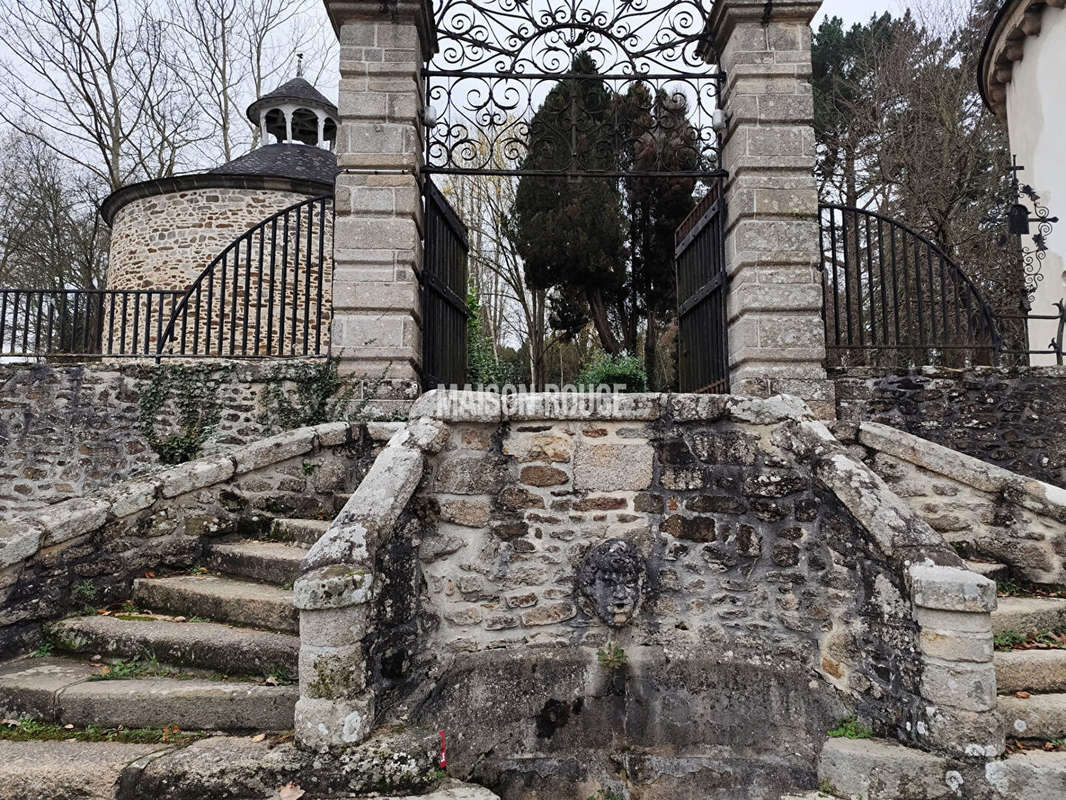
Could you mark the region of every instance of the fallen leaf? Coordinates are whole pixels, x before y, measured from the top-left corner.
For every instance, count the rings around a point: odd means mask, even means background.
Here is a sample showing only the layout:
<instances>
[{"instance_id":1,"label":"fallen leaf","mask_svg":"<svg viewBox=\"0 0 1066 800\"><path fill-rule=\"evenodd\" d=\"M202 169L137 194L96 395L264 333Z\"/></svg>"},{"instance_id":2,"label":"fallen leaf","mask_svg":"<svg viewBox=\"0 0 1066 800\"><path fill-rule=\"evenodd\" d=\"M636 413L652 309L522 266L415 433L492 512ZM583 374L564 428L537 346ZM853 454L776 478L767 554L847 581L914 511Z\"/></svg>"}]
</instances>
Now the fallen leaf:
<instances>
[{"instance_id":1,"label":"fallen leaf","mask_svg":"<svg viewBox=\"0 0 1066 800\"><path fill-rule=\"evenodd\" d=\"M264 682L267 685L274 686L278 686L279 682L277 678L273 676L268 676Z\"/></svg>"},{"instance_id":2,"label":"fallen leaf","mask_svg":"<svg viewBox=\"0 0 1066 800\"><path fill-rule=\"evenodd\" d=\"M155 578L155 574L153 571L149 571L145 573L145 574L147 578Z\"/></svg>"},{"instance_id":3,"label":"fallen leaf","mask_svg":"<svg viewBox=\"0 0 1066 800\"><path fill-rule=\"evenodd\" d=\"M279 788L279 794L280 800L299 800L307 793L295 783L291 782Z\"/></svg>"},{"instance_id":4,"label":"fallen leaf","mask_svg":"<svg viewBox=\"0 0 1066 800\"><path fill-rule=\"evenodd\" d=\"M1031 695L1029 692L1023 691L1018 691L1015 696L1019 699L1030 699Z\"/></svg>"},{"instance_id":5,"label":"fallen leaf","mask_svg":"<svg viewBox=\"0 0 1066 800\"><path fill-rule=\"evenodd\" d=\"M179 623L188 621L187 620L187 618L183 616L178 616L173 618L173 621Z\"/></svg>"},{"instance_id":6,"label":"fallen leaf","mask_svg":"<svg viewBox=\"0 0 1066 800\"><path fill-rule=\"evenodd\" d=\"M266 737L266 733L261 733L251 738L251 742L260 742L264 741Z\"/></svg>"},{"instance_id":7,"label":"fallen leaf","mask_svg":"<svg viewBox=\"0 0 1066 800\"><path fill-rule=\"evenodd\" d=\"M4 719L1 723L9 727L18 727L20 724L18 720L10 719Z\"/></svg>"},{"instance_id":8,"label":"fallen leaf","mask_svg":"<svg viewBox=\"0 0 1066 800\"><path fill-rule=\"evenodd\" d=\"M74 738L72 738L64 740L65 743L76 743L78 739Z\"/></svg>"},{"instance_id":9,"label":"fallen leaf","mask_svg":"<svg viewBox=\"0 0 1066 800\"><path fill-rule=\"evenodd\" d=\"M70 730L74 729L75 726L72 724L68 724L64 725L64 730Z\"/></svg>"},{"instance_id":10,"label":"fallen leaf","mask_svg":"<svg viewBox=\"0 0 1066 800\"><path fill-rule=\"evenodd\" d=\"M102 609L97 609L98 616L99 615L110 615L111 613L108 609L104 608Z\"/></svg>"},{"instance_id":11,"label":"fallen leaf","mask_svg":"<svg viewBox=\"0 0 1066 800\"><path fill-rule=\"evenodd\" d=\"M111 667L107 666L103 666L98 673L100 675L108 675L111 671Z\"/></svg>"}]
</instances>

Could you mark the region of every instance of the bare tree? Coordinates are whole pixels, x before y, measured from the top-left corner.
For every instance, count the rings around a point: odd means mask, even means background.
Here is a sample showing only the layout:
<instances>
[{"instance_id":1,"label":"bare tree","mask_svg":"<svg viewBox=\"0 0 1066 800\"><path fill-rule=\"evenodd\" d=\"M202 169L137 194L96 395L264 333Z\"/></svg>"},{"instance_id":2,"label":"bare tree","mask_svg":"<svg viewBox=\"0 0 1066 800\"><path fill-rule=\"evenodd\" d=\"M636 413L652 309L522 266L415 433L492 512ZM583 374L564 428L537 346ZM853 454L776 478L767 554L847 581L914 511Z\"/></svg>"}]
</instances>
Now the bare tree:
<instances>
[{"instance_id":1,"label":"bare tree","mask_svg":"<svg viewBox=\"0 0 1066 800\"><path fill-rule=\"evenodd\" d=\"M164 28L145 0L0 0L0 42L6 47L8 80L0 86L0 118L20 132L60 155L78 162L114 189L132 180L169 175L178 167L183 150L200 137L193 110L182 97L184 90L163 55L169 46Z\"/></svg>"},{"instance_id":2,"label":"bare tree","mask_svg":"<svg viewBox=\"0 0 1066 800\"><path fill-rule=\"evenodd\" d=\"M260 131L245 118L244 111L249 103L292 75L298 53L303 55L307 74L321 73L334 54L335 37L324 26L320 3L307 0L292 2L280 0L184 0L172 9L171 24L181 45L173 54L175 71L183 77L189 96L194 98L205 135L203 153L205 161L229 161L259 143Z\"/></svg>"},{"instance_id":3,"label":"bare tree","mask_svg":"<svg viewBox=\"0 0 1066 800\"><path fill-rule=\"evenodd\" d=\"M37 137L10 134L3 140L0 158L0 285L54 290L101 288L106 268L106 232L96 209L100 197L107 189L100 179L60 157Z\"/></svg>"}]
</instances>

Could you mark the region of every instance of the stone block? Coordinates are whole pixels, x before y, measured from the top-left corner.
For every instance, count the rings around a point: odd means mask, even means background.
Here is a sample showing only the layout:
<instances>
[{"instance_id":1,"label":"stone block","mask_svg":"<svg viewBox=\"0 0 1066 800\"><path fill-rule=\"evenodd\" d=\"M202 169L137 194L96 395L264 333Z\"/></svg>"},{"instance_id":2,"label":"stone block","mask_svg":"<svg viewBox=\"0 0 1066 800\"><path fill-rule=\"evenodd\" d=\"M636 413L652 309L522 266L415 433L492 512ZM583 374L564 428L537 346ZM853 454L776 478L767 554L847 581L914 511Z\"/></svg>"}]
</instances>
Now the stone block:
<instances>
[{"instance_id":1,"label":"stone block","mask_svg":"<svg viewBox=\"0 0 1066 800\"><path fill-rule=\"evenodd\" d=\"M7 567L19 563L35 554L39 549L44 532L43 527L26 515L7 522L0 523L0 567Z\"/></svg>"},{"instance_id":2,"label":"stone block","mask_svg":"<svg viewBox=\"0 0 1066 800\"><path fill-rule=\"evenodd\" d=\"M299 627L301 644L316 647L340 647L354 645L362 641L367 632L369 624L369 607L364 605L339 608L307 609L301 610Z\"/></svg>"},{"instance_id":3,"label":"stone block","mask_svg":"<svg viewBox=\"0 0 1066 800\"><path fill-rule=\"evenodd\" d=\"M980 634L952 632L943 632L924 628L920 635L920 645L925 655L944 661L960 661L982 663L992 661L994 650L993 635L989 632Z\"/></svg>"},{"instance_id":4,"label":"stone block","mask_svg":"<svg viewBox=\"0 0 1066 800\"><path fill-rule=\"evenodd\" d=\"M336 564L315 569L302 575L295 583L293 589L293 601L296 608L302 610L313 610L343 608L369 603L373 596L373 577L364 569L357 566Z\"/></svg>"},{"instance_id":5,"label":"stone block","mask_svg":"<svg viewBox=\"0 0 1066 800\"><path fill-rule=\"evenodd\" d=\"M821 782L832 787L835 794L845 797L866 800L931 800L951 797L955 794L945 779L949 764L944 758L884 740L854 740L839 738L826 741L818 765L818 777Z\"/></svg>"},{"instance_id":6,"label":"stone block","mask_svg":"<svg viewBox=\"0 0 1066 800\"><path fill-rule=\"evenodd\" d=\"M110 504L104 500L93 498L79 498L48 506L37 514L42 527L41 547L45 547L64 542L102 527L106 521L110 510Z\"/></svg>"},{"instance_id":7,"label":"stone block","mask_svg":"<svg viewBox=\"0 0 1066 800\"><path fill-rule=\"evenodd\" d=\"M987 613L996 608L996 583L967 569L939 566L911 566L909 573L913 602L918 606L929 609L960 612Z\"/></svg>"},{"instance_id":8,"label":"stone block","mask_svg":"<svg viewBox=\"0 0 1066 800\"><path fill-rule=\"evenodd\" d=\"M444 389L438 389L425 393L411 406L410 418L430 417L447 422L456 423L496 423L502 421L502 407L500 394L485 392L468 392Z\"/></svg>"},{"instance_id":9,"label":"stone block","mask_svg":"<svg viewBox=\"0 0 1066 800\"><path fill-rule=\"evenodd\" d=\"M372 730L374 719L374 700L369 694L364 698L339 700L301 697L296 704L294 736L301 746L320 753L357 744L368 738Z\"/></svg>"},{"instance_id":10,"label":"stone block","mask_svg":"<svg viewBox=\"0 0 1066 800\"><path fill-rule=\"evenodd\" d=\"M484 528L488 523L491 513L491 506L487 498L457 497L439 497L440 511L440 517L442 521L473 528Z\"/></svg>"},{"instance_id":11,"label":"stone block","mask_svg":"<svg viewBox=\"0 0 1066 800\"><path fill-rule=\"evenodd\" d=\"M301 698L341 699L356 697L366 689L367 683L363 644L319 647L301 643L299 655L299 672L300 694Z\"/></svg>"},{"instance_id":12,"label":"stone block","mask_svg":"<svg viewBox=\"0 0 1066 800\"><path fill-rule=\"evenodd\" d=\"M1023 753L1014 753L1008 758L988 764L985 769L985 780L997 792L997 797L1026 800L1058 800L1066 795L1066 754L1053 752L1027 751Z\"/></svg>"},{"instance_id":13,"label":"stone block","mask_svg":"<svg viewBox=\"0 0 1066 800\"><path fill-rule=\"evenodd\" d=\"M450 434L448 426L439 421L428 418L421 418L411 423L408 428L408 442L427 453L434 454L438 453L443 449L449 438Z\"/></svg>"},{"instance_id":14,"label":"stone block","mask_svg":"<svg viewBox=\"0 0 1066 800\"><path fill-rule=\"evenodd\" d=\"M154 503L160 490L159 480L138 480L127 482L104 492L102 496L111 502L111 512L115 517L120 519L132 515L148 508Z\"/></svg>"},{"instance_id":15,"label":"stone block","mask_svg":"<svg viewBox=\"0 0 1066 800\"><path fill-rule=\"evenodd\" d=\"M1005 744L1003 726L997 711L976 712L945 706L937 705L927 708L927 719L924 744L936 750L953 756L971 759L995 758L1004 752Z\"/></svg>"},{"instance_id":16,"label":"stone block","mask_svg":"<svg viewBox=\"0 0 1066 800\"><path fill-rule=\"evenodd\" d=\"M593 444L583 441L577 449L574 458L573 472L575 489L582 491L638 491L647 489L651 485L654 450L650 445L641 443L627 444Z\"/></svg>"},{"instance_id":17,"label":"stone block","mask_svg":"<svg viewBox=\"0 0 1066 800\"><path fill-rule=\"evenodd\" d=\"M313 449L315 437L314 429L305 428L287 432L235 449L232 454L236 464L236 474L242 474L306 454Z\"/></svg>"},{"instance_id":18,"label":"stone block","mask_svg":"<svg viewBox=\"0 0 1066 800\"><path fill-rule=\"evenodd\" d=\"M390 529L406 506L421 479L425 461L421 452L415 448L403 446L388 446L381 452L359 486L338 516L336 522L340 526L361 523L380 529Z\"/></svg>"},{"instance_id":19,"label":"stone block","mask_svg":"<svg viewBox=\"0 0 1066 800\"><path fill-rule=\"evenodd\" d=\"M235 474L235 461L227 454L201 459L177 466L158 474L156 478L160 485L162 498L171 499L227 480ZM313 433L306 436L310 444L313 440ZM251 444L248 448L255 448Z\"/></svg>"},{"instance_id":20,"label":"stone block","mask_svg":"<svg viewBox=\"0 0 1066 800\"><path fill-rule=\"evenodd\" d=\"M926 657L924 661L921 682L921 693L924 698L937 705L969 711L981 712L996 709L996 673L991 663L944 662Z\"/></svg>"}]
</instances>

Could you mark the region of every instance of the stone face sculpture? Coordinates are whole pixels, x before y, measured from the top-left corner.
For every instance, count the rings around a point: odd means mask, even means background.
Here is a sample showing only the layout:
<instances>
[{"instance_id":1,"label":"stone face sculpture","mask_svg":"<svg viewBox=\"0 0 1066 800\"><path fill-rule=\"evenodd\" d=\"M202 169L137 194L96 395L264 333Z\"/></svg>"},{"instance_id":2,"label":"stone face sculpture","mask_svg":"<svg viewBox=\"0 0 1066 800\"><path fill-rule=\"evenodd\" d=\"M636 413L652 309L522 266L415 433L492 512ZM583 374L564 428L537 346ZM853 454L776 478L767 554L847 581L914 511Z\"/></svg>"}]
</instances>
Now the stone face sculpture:
<instances>
[{"instance_id":1,"label":"stone face sculpture","mask_svg":"<svg viewBox=\"0 0 1066 800\"><path fill-rule=\"evenodd\" d=\"M590 549L579 568L577 579L577 588L582 609L588 614L594 614L611 627L621 627L631 622L638 612L644 598L647 570L646 560L633 543L621 539L610 539Z\"/></svg>"}]
</instances>

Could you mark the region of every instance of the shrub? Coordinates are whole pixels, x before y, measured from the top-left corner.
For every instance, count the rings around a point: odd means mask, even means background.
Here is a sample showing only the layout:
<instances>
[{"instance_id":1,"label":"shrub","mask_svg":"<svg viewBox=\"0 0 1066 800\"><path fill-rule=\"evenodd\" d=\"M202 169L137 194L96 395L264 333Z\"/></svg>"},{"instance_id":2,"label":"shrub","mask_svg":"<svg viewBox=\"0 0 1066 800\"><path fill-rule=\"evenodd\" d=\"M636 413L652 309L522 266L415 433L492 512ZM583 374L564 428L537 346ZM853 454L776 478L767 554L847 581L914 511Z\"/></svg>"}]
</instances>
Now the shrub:
<instances>
[{"instance_id":1,"label":"shrub","mask_svg":"<svg viewBox=\"0 0 1066 800\"><path fill-rule=\"evenodd\" d=\"M604 385L610 386L623 385L625 392L636 393L647 391L647 377L643 365L636 356L625 353L614 355L607 353L601 353L584 366L576 380L577 384L592 387Z\"/></svg>"}]
</instances>

